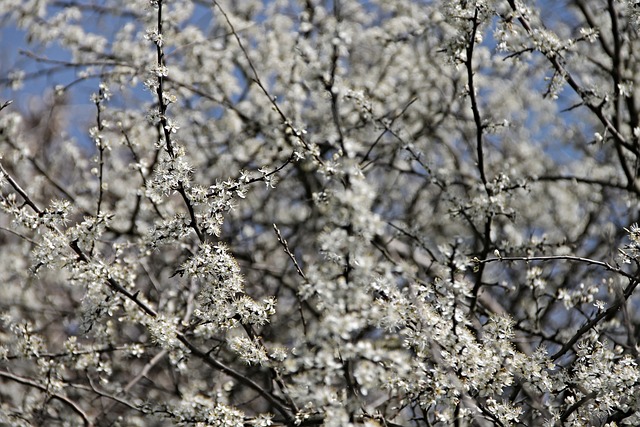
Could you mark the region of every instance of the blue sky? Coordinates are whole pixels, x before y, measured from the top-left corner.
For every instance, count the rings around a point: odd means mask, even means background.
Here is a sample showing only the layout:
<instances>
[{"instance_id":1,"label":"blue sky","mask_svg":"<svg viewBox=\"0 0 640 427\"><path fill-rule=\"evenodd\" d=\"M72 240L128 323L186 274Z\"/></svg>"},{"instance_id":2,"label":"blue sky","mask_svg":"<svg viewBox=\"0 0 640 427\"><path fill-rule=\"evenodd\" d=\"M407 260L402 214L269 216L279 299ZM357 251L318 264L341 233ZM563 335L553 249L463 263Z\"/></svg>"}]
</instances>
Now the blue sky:
<instances>
[{"instance_id":1,"label":"blue sky","mask_svg":"<svg viewBox=\"0 0 640 427\"><path fill-rule=\"evenodd\" d=\"M25 32L19 29L12 23L5 22L0 28L0 80L0 102L4 103L10 99L13 103L10 108L23 111L40 108L42 96L51 93L54 87L59 84L68 84L76 79L76 70L65 67L59 67L34 60L22 52L26 50L41 57L59 60L69 59L69 53L55 44L43 49L33 50L35 47L27 45ZM87 81L79 84L70 92L71 96L69 100L72 113L77 117L86 116L88 121L93 115L93 106L89 100L89 96L97 87L97 81ZM28 74L34 74L38 76L25 81L22 87L15 91L10 87L8 80L9 73L20 68ZM89 141L86 130L76 128L70 131L70 136L84 143ZM47 71L55 68L54 72Z\"/></svg>"}]
</instances>

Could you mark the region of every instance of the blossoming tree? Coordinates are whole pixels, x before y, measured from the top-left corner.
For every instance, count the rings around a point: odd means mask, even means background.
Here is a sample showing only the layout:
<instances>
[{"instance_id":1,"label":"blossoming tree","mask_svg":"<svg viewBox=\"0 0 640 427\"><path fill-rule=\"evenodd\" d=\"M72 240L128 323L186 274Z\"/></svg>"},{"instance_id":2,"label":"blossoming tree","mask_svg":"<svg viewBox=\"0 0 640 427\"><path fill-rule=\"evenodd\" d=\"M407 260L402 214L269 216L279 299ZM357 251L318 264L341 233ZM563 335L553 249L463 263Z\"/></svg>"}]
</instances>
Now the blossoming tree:
<instances>
[{"instance_id":1,"label":"blossoming tree","mask_svg":"<svg viewBox=\"0 0 640 427\"><path fill-rule=\"evenodd\" d=\"M638 391L640 227L640 93L634 85L640 74L640 6L631 0L572 0L568 2L388 0L165 0L108 1L0 0L4 27L18 26L27 37L16 64L3 63L0 127L0 425L93 426L176 425L223 426L639 425ZM27 104L24 97L44 75L48 90Z\"/></svg>"}]
</instances>

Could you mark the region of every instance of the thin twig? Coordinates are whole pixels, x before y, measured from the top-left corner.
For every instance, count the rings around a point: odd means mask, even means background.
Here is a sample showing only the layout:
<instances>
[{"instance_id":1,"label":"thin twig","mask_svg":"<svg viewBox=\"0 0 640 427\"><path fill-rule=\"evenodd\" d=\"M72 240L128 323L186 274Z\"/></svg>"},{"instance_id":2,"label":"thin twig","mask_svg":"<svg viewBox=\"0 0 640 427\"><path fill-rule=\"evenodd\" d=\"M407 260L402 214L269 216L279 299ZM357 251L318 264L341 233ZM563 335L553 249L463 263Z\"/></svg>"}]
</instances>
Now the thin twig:
<instances>
[{"instance_id":1,"label":"thin twig","mask_svg":"<svg viewBox=\"0 0 640 427\"><path fill-rule=\"evenodd\" d=\"M74 196L58 182L52 177L49 174L39 163L34 156L29 154L21 153L32 165L46 180L66 197L71 203L75 203L75 196ZM9 138L4 141L16 151L20 151L20 150L14 141Z\"/></svg>"},{"instance_id":2,"label":"thin twig","mask_svg":"<svg viewBox=\"0 0 640 427\"><path fill-rule=\"evenodd\" d=\"M81 417L85 426L90 427L94 425L89 419L86 413L76 403L65 396L57 393L52 393L49 388L30 379L10 373L6 371L0 371L0 377L25 385L38 389L46 393L51 397L60 401L68 406Z\"/></svg>"},{"instance_id":3,"label":"thin twig","mask_svg":"<svg viewBox=\"0 0 640 427\"><path fill-rule=\"evenodd\" d=\"M14 102L11 100L9 100L0 105L0 111L12 104Z\"/></svg>"},{"instance_id":4,"label":"thin twig","mask_svg":"<svg viewBox=\"0 0 640 427\"><path fill-rule=\"evenodd\" d=\"M8 228L0 226L0 230L1 230L14 235L36 246L40 246L39 243L33 240L28 237Z\"/></svg>"},{"instance_id":5,"label":"thin twig","mask_svg":"<svg viewBox=\"0 0 640 427\"><path fill-rule=\"evenodd\" d=\"M303 279L307 280L306 277L293 253L291 251L286 240L282 236L280 230L274 222L273 226L277 236L278 240L283 247L284 252L287 254L292 261L298 273Z\"/></svg>"},{"instance_id":6,"label":"thin twig","mask_svg":"<svg viewBox=\"0 0 640 427\"><path fill-rule=\"evenodd\" d=\"M164 84L166 77L160 71L157 75L157 80L158 84L156 90L157 101L159 106L159 127L164 137L166 150L170 157L174 161L178 154L174 148L174 144L171 137L172 131L171 126L166 114L169 105L165 96ZM186 190L185 183L179 180L176 190L181 196L187 208L189 214L190 220L189 226L194 230L200 242L205 242L205 236L200 229L196 216L194 206ZM156 48L157 66L159 70L166 67L164 50L161 42L155 41ZM163 8L163 1L157 1L157 32L159 37L163 37L163 19L162 14Z\"/></svg>"},{"instance_id":7,"label":"thin twig","mask_svg":"<svg viewBox=\"0 0 640 427\"><path fill-rule=\"evenodd\" d=\"M290 121L284 113L276 101L275 97L271 96L259 76L258 72L249 56L247 51L238 34L225 11L219 4L218 2L214 0L213 3L219 10L225 19L244 56L247 61L252 72L254 81L258 86L267 98L276 112L277 112L283 122L289 131L293 132L293 134L312 155L315 160L320 164L324 163L315 151L311 147L302 134L293 128Z\"/></svg>"},{"instance_id":8,"label":"thin twig","mask_svg":"<svg viewBox=\"0 0 640 427\"><path fill-rule=\"evenodd\" d=\"M604 106L606 99L601 103L596 105L588 99L591 92L582 88L577 81L562 63L561 56L552 51L541 50L540 51L547 59L556 71L561 75L574 92L584 101L587 108L592 111L609 132L615 137L617 143L636 155L640 155L638 148L628 142L625 138L604 114ZM528 34L533 36L534 30L528 19L519 9L515 0L507 0L512 10L519 15L517 19Z\"/></svg>"},{"instance_id":9,"label":"thin twig","mask_svg":"<svg viewBox=\"0 0 640 427\"><path fill-rule=\"evenodd\" d=\"M202 351L187 339L182 333L177 333L177 339L185 345L190 350L192 354L199 358L212 367L235 379L246 386L256 391L276 409L287 421L288 425L293 425L293 418L289 409L282 403L276 397L254 381L241 373L213 358L207 353Z\"/></svg>"},{"instance_id":10,"label":"thin twig","mask_svg":"<svg viewBox=\"0 0 640 427\"><path fill-rule=\"evenodd\" d=\"M478 16L479 12L477 6L474 12L474 16L472 20L472 26L466 51L466 58L465 63L467 71L468 89L474 121L476 128L476 143L478 167L482 182L487 190L487 181L484 164L483 141L483 126L475 91L473 63L473 53L475 45L476 35L479 24Z\"/></svg>"},{"instance_id":11,"label":"thin twig","mask_svg":"<svg viewBox=\"0 0 640 427\"><path fill-rule=\"evenodd\" d=\"M608 309L600 311L596 316L581 327L576 332L556 353L551 356L551 360L557 360L571 349L579 340L582 336L595 326L603 319L608 318L618 312L632 294L639 283L638 278L634 275L626 272L619 267L613 266L609 263L582 257L567 255L553 255L549 256L507 257L492 258L481 260L474 258L473 261L477 264L484 264L493 262L512 261L523 261L527 262L536 261L545 261L562 260L580 262L585 264L598 266L603 268L608 271L614 272L627 278L631 281L624 291Z\"/></svg>"},{"instance_id":12,"label":"thin twig","mask_svg":"<svg viewBox=\"0 0 640 427\"><path fill-rule=\"evenodd\" d=\"M138 374L127 383L117 395L123 395L127 393L139 382L146 377L152 368L157 364L168 354L168 350L163 349L157 354L148 362L145 365ZM111 412L111 411L116 404L122 402L119 400L115 400L109 405L104 407L104 408L101 412L100 417L101 417Z\"/></svg>"},{"instance_id":13,"label":"thin twig","mask_svg":"<svg viewBox=\"0 0 640 427\"><path fill-rule=\"evenodd\" d=\"M283 247L284 252L287 254L292 261L299 275L307 282L307 278L294 255L291 251L286 240L282 236L280 230L274 222L273 226L275 231L277 235L278 240ZM304 335L305 333L305 337L307 333L307 324L302 305L303 304L301 299L297 293L298 301L298 309L300 314Z\"/></svg>"},{"instance_id":14,"label":"thin twig","mask_svg":"<svg viewBox=\"0 0 640 427\"><path fill-rule=\"evenodd\" d=\"M527 262L536 261L545 261L562 260L579 262L587 264L599 266L605 269L605 270L617 273L631 280L636 280L636 276L626 272L622 269L620 267L614 266L606 262L583 257L568 255L550 255L548 256L515 256L480 259L474 258L473 262L477 264L482 264L505 261L523 261Z\"/></svg>"},{"instance_id":15,"label":"thin twig","mask_svg":"<svg viewBox=\"0 0 640 427\"><path fill-rule=\"evenodd\" d=\"M137 294L133 294L130 292L114 279L110 277L105 282L115 291L123 295L132 301L148 314L154 317L157 317L157 312L144 302L138 299ZM44 216L44 211L34 202L26 192L5 169L0 161L0 171L10 185L23 199L26 205L27 205L40 216ZM76 254L80 261L88 263L91 261L92 257L86 254L78 245L78 241L75 240L68 243L68 245ZM50 227L61 235L65 234L56 228L52 226Z\"/></svg>"},{"instance_id":16,"label":"thin twig","mask_svg":"<svg viewBox=\"0 0 640 427\"><path fill-rule=\"evenodd\" d=\"M24 202L34 210L39 216L43 216L43 211L34 203L28 195L21 187L5 169L0 161L0 171L4 177L9 183L14 190L23 198Z\"/></svg>"}]
</instances>

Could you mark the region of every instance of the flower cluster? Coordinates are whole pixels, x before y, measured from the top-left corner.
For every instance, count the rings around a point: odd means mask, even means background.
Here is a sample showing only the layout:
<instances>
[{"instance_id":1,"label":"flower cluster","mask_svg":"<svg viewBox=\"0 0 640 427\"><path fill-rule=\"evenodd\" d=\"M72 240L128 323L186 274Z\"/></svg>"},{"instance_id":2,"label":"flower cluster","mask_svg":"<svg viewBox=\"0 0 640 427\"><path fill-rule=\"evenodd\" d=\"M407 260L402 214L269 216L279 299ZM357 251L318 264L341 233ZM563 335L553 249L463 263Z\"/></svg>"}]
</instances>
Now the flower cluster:
<instances>
[{"instance_id":1,"label":"flower cluster","mask_svg":"<svg viewBox=\"0 0 640 427\"><path fill-rule=\"evenodd\" d=\"M640 259L639 195L640 129L636 75L640 65L637 4L633 1L562 3L484 0L453 1L371 0L366 2L234 1L153 0L68 2L0 0L2 30L26 36L23 44L6 45L9 63L14 45L21 49L20 61L8 64L0 111L0 425L392 426L497 425L639 425L637 288Z\"/></svg>"}]
</instances>

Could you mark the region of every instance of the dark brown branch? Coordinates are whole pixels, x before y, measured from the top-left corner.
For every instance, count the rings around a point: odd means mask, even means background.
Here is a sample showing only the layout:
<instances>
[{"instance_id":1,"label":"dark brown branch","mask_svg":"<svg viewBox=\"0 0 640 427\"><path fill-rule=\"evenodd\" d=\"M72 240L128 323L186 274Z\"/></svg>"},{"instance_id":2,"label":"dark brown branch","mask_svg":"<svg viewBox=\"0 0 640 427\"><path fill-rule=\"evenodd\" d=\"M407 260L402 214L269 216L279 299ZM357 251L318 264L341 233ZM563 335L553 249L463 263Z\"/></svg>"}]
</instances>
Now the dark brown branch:
<instances>
[{"instance_id":1,"label":"dark brown branch","mask_svg":"<svg viewBox=\"0 0 640 427\"><path fill-rule=\"evenodd\" d=\"M284 113L276 101L275 97L271 96L262 81L250 57L235 28L223 8L215 1L213 1L214 4L222 14L230 28L232 33L245 57L252 72L254 81L267 98L281 119L286 128L284 133L288 133L287 130L293 133L293 134L312 155L315 161L319 164L324 164L322 160L315 152L306 140L303 135L292 127L291 122Z\"/></svg>"},{"instance_id":2,"label":"dark brown branch","mask_svg":"<svg viewBox=\"0 0 640 427\"><path fill-rule=\"evenodd\" d=\"M57 393L52 393L49 388L30 379L23 377L4 371L0 371L0 377L25 385L35 388L47 394L52 398L60 401L72 409L76 413L78 414L83 421L83 424L88 427L92 427L94 424L89 419L87 415L77 404L67 397Z\"/></svg>"},{"instance_id":3,"label":"dark brown branch","mask_svg":"<svg viewBox=\"0 0 640 427\"><path fill-rule=\"evenodd\" d=\"M280 231L276 224L273 224L273 227L276 233L278 240L283 247L284 252L287 254L292 261L299 275L305 280L307 279L299 264L297 260L289 248L288 243L282 236Z\"/></svg>"},{"instance_id":4,"label":"dark brown branch","mask_svg":"<svg viewBox=\"0 0 640 427\"><path fill-rule=\"evenodd\" d=\"M569 351L579 340L582 336L595 326L603 319L609 318L614 315L620 310L622 306L631 295L639 283L636 276L626 272L619 267L615 267L605 262L582 257L566 255L557 255L555 256L508 257L491 258L483 260L473 259L474 262L481 265L492 262L513 261L523 261L527 262L536 261L542 261L563 260L579 262L585 264L598 266L608 271L614 272L623 276L630 280L630 282L622 294L607 310L601 311L591 320L583 325L555 354L550 357L555 361Z\"/></svg>"},{"instance_id":5,"label":"dark brown branch","mask_svg":"<svg viewBox=\"0 0 640 427\"><path fill-rule=\"evenodd\" d=\"M469 36L466 52L465 64L467 71L468 89L474 121L476 129L476 144L478 167L481 179L486 189L487 181L484 165L483 140L483 126L475 91L473 63L473 54L478 26L479 26L478 14L479 14L477 7L474 12L474 16L472 20L472 27Z\"/></svg>"},{"instance_id":6,"label":"dark brown branch","mask_svg":"<svg viewBox=\"0 0 640 427\"><path fill-rule=\"evenodd\" d=\"M589 98L591 93L581 87L572 74L568 72L561 61L561 57L554 52L541 50L541 52L551 64L555 71L560 74L576 94L583 100L584 104L599 120L603 124L605 128L616 140L618 144L636 155L640 155L640 153L634 145L628 142L625 138L604 114L603 109L607 99L598 104L594 104ZM517 19L528 34L533 35L534 31L527 17L520 13L516 5L515 0L507 0L510 6L518 15Z\"/></svg>"},{"instance_id":7,"label":"dark brown branch","mask_svg":"<svg viewBox=\"0 0 640 427\"><path fill-rule=\"evenodd\" d=\"M182 343L197 357L215 369L231 377L255 391L272 405L286 421L287 425L294 426L294 419L289 408L284 405L280 400L251 379L241 373L211 357L209 354L202 351L193 344L182 334L178 332L177 339Z\"/></svg>"}]
</instances>

